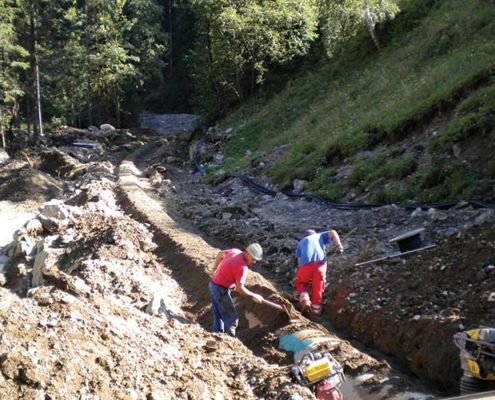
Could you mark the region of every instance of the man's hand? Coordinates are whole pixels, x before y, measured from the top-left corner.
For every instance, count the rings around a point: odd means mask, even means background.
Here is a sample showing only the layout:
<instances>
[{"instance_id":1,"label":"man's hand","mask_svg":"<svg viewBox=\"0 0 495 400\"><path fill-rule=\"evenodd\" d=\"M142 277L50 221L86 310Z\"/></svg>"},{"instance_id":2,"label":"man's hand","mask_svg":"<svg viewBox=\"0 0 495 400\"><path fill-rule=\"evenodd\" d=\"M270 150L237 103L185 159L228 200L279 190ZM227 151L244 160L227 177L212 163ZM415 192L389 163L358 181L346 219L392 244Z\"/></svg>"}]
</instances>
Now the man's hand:
<instances>
[{"instance_id":1,"label":"man's hand","mask_svg":"<svg viewBox=\"0 0 495 400\"><path fill-rule=\"evenodd\" d=\"M264 299L263 296L262 296L258 294L253 294L253 296L252 297L254 301L258 303L262 303Z\"/></svg>"},{"instance_id":2,"label":"man's hand","mask_svg":"<svg viewBox=\"0 0 495 400\"><path fill-rule=\"evenodd\" d=\"M344 251L344 249L342 245L337 246L337 250L336 248L337 253L342 254Z\"/></svg>"}]
</instances>

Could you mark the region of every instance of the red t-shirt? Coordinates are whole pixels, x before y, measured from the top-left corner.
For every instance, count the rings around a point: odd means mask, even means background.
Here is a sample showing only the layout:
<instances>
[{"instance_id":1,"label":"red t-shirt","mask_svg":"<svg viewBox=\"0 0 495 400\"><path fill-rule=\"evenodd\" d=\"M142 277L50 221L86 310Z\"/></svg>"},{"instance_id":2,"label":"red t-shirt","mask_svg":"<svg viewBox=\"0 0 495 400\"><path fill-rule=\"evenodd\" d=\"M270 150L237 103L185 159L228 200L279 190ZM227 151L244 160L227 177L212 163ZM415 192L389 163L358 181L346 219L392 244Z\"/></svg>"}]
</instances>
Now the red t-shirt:
<instances>
[{"instance_id":1,"label":"red t-shirt","mask_svg":"<svg viewBox=\"0 0 495 400\"><path fill-rule=\"evenodd\" d=\"M232 288L238 282L244 285L247 279L248 267L243 255L243 251L238 249L225 250L225 257L220 263L212 279L212 283L228 288Z\"/></svg>"}]
</instances>

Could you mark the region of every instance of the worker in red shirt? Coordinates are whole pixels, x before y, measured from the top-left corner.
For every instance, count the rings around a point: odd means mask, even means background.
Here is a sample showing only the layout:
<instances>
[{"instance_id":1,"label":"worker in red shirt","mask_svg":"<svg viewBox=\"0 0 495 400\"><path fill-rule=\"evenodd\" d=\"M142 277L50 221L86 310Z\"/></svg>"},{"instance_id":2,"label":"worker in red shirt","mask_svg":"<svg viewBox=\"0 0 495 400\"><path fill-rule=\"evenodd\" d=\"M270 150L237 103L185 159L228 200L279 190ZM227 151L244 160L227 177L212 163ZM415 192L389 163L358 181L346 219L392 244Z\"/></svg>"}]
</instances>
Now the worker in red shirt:
<instances>
[{"instance_id":1,"label":"worker in red shirt","mask_svg":"<svg viewBox=\"0 0 495 400\"><path fill-rule=\"evenodd\" d=\"M231 295L231 290L235 289L241 295L253 298L254 301L261 303L264 298L260 295L252 292L245 287L247 276L249 270L248 266L262 259L263 252L261 246L257 243L252 243L244 251L234 248L219 252L216 257L214 264L215 272L209 284L214 318L213 331L220 333L226 333L235 338L239 318Z\"/></svg>"}]
</instances>

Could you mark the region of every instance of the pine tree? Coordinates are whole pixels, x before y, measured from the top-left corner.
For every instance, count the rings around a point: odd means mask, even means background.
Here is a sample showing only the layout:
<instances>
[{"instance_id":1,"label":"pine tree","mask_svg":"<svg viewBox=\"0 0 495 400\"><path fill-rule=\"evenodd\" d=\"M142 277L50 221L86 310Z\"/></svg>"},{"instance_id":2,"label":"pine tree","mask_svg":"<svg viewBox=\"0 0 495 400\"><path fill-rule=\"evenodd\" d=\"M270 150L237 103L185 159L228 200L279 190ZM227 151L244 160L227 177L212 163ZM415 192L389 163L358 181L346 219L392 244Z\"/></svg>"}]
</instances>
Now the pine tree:
<instances>
[{"instance_id":1,"label":"pine tree","mask_svg":"<svg viewBox=\"0 0 495 400\"><path fill-rule=\"evenodd\" d=\"M15 14L16 10L15 3L11 1L5 1L0 4L0 132L2 136L2 143L5 148L5 143L4 128L8 126L11 130L15 124L17 127L19 123L19 105L20 97L24 94L22 93L19 73L27 68L26 58L28 53L18 42L18 38L14 28L15 24Z\"/></svg>"}]
</instances>

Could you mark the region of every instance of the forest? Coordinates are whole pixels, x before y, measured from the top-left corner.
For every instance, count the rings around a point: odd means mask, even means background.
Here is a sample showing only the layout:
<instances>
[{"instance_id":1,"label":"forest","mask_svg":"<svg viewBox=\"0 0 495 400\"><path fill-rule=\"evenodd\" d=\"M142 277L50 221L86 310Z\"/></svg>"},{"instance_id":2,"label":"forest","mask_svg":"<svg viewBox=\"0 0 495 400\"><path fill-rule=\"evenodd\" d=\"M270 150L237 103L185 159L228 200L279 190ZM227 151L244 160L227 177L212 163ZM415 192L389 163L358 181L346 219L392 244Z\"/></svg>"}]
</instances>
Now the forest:
<instances>
[{"instance_id":1,"label":"forest","mask_svg":"<svg viewBox=\"0 0 495 400\"><path fill-rule=\"evenodd\" d=\"M380 51L380 41L376 31L398 14L401 1L386 0L124 0L3 0L0 5L0 130L2 134L20 126L36 136L53 126L66 125L83 128L108 122L119 128L135 126L139 112L144 109L163 113L190 112L200 114L209 122L216 120L263 88L275 90L300 71L333 57L339 45L364 30L376 49Z\"/></svg>"}]
</instances>

